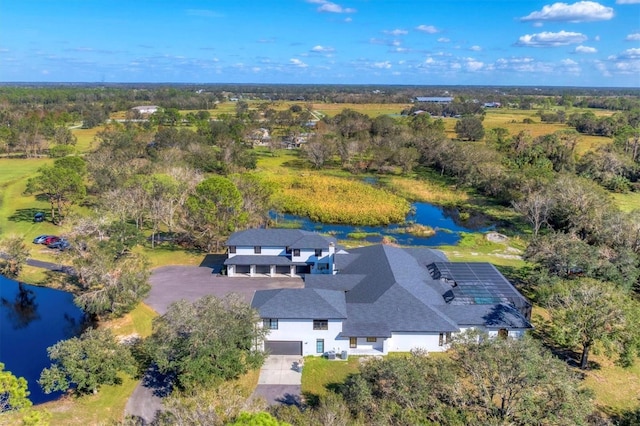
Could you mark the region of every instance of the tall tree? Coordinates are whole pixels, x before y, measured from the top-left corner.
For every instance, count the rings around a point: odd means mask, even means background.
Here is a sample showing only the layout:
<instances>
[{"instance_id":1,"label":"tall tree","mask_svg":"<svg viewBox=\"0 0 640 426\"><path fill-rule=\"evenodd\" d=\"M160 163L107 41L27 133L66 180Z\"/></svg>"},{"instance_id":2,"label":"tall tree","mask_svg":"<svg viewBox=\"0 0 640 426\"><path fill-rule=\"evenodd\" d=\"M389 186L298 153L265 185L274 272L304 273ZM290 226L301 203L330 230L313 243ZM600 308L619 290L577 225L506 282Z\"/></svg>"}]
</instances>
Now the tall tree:
<instances>
[{"instance_id":1,"label":"tall tree","mask_svg":"<svg viewBox=\"0 0 640 426\"><path fill-rule=\"evenodd\" d=\"M484 128L482 124L482 119L476 116L471 115L469 116L464 116L457 121L455 127L455 131L458 138L464 140L477 141L481 140L484 136L485 132Z\"/></svg>"},{"instance_id":2,"label":"tall tree","mask_svg":"<svg viewBox=\"0 0 640 426\"><path fill-rule=\"evenodd\" d=\"M260 316L238 294L232 294L222 299L206 296L192 303L183 300L173 303L164 315L155 319L153 325L153 332L146 342L147 351L152 361L157 365L161 372L175 374L176 385L182 389L193 389L205 385L218 384L223 381L236 378L249 370L261 366L264 360L264 353L257 349L266 335L266 330L255 326Z\"/></svg>"},{"instance_id":3,"label":"tall tree","mask_svg":"<svg viewBox=\"0 0 640 426\"><path fill-rule=\"evenodd\" d=\"M127 373L132 376L135 372L135 364L129 349L118 342L108 329L89 329L80 336L59 342L47 349L48 355L52 362L50 367L43 370L38 382L46 393L50 393L54 391L65 391L71 388L82 394L98 392L100 386L119 384L123 381L119 373Z\"/></svg>"},{"instance_id":4,"label":"tall tree","mask_svg":"<svg viewBox=\"0 0 640 426\"><path fill-rule=\"evenodd\" d=\"M220 242L233 232L239 227L245 224L247 220L247 212L242 211L243 201L242 195L238 189L229 179L219 176L212 176L197 185L194 192L186 201L187 214L185 218L185 226L199 245L209 251L213 248L218 250Z\"/></svg>"},{"instance_id":5,"label":"tall tree","mask_svg":"<svg viewBox=\"0 0 640 426\"><path fill-rule=\"evenodd\" d=\"M2 264L0 267L0 274L13 278L17 277L26 263L29 254L29 250L24 241L23 237L15 235L14 236L10 236L0 241L0 251L4 252L5 256Z\"/></svg>"},{"instance_id":6,"label":"tall tree","mask_svg":"<svg viewBox=\"0 0 640 426\"><path fill-rule=\"evenodd\" d=\"M86 194L86 188L83 177L81 164L85 161L78 157L66 157L57 160L52 166L44 166L39 169L39 175L28 180L27 187L25 191L28 194L42 193L49 199L51 211L51 215L53 223L59 223L63 216L66 206L77 202L83 199Z\"/></svg>"},{"instance_id":7,"label":"tall tree","mask_svg":"<svg viewBox=\"0 0 640 426\"><path fill-rule=\"evenodd\" d=\"M532 338L514 339L490 339L475 332L460 336L452 346L451 355L462 387L458 389L464 396L465 401L461 406L472 412L478 423L483 424L514 424L519 425L542 424L567 425L586 424L586 418L592 411L590 395L582 389L578 377L571 372L564 363L556 358Z\"/></svg>"},{"instance_id":8,"label":"tall tree","mask_svg":"<svg viewBox=\"0 0 640 426\"><path fill-rule=\"evenodd\" d=\"M0 414L9 411L21 411L31 406L32 404L28 397L30 393L27 388L27 382L24 378L15 376L9 371L4 370L5 365L0 362Z\"/></svg>"},{"instance_id":9,"label":"tall tree","mask_svg":"<svg viewBox=\"0 0 640 426\"><path fill-rule=\"evenodd\" d=\"M625 316L624 307L626 303L625 298L621 291L611 284L587 278L555 284L551 289L546 304L550 311L553 326L552 333L557 342L569 348L581 347L580 368L585 370L588 366L588 357L591 349L597 344L601 344L610 349L614 349L620 342L620 335L628 326Z\"/></svg>"}]
</instances>

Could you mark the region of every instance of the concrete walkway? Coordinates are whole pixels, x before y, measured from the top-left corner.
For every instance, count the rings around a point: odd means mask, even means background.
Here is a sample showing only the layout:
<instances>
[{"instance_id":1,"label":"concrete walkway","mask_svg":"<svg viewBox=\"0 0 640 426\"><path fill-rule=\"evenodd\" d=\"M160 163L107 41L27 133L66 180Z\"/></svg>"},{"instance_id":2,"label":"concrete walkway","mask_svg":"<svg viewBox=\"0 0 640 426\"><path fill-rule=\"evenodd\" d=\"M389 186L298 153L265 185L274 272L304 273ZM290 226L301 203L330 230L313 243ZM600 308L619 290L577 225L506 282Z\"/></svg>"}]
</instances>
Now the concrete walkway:
<instances>
[{"instance_id":1,"label":"concrete walkway","mask_svg":"<svg viewBox=\"0 0 640 426\"><path fill-rule=\"evenodd\" d=\"M264 398L269 405L283 404L290 405L301 405L301 383L302 369L299 363L302 359L300 356L282 355L271 355L266 360L261 369L257 387L252 396L254 398Z\"/></svg>"}]
</instances>

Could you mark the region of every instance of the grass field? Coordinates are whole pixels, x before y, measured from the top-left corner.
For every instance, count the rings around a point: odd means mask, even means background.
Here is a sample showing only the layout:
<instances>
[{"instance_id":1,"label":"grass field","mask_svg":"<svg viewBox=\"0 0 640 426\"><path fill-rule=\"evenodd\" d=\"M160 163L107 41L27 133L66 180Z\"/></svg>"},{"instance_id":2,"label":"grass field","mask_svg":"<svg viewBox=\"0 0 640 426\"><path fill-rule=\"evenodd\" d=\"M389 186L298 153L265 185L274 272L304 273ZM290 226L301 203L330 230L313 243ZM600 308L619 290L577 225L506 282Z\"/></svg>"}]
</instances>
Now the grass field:
<instances>
[{"instance_id":1,"label":"grass field","mask_svg":"<svg viewBox=\"0 0 640 426\"><path fill-rule=\"evenodd\" d=\"M631 192L624 194L613 194L613 197L617 205L622 211L626 212L630 212L634 210L640 210L640 192Z\"/></svg>"}]
</instances>

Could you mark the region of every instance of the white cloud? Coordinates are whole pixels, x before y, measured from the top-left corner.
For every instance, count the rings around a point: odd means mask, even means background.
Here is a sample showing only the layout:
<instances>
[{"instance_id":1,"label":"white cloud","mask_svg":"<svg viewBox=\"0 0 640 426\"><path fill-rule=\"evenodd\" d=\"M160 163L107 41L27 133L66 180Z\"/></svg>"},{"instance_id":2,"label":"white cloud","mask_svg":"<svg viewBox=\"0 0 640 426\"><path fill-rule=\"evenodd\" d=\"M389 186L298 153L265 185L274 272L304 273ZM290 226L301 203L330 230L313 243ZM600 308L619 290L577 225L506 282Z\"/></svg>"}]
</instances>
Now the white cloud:
<instances>
[{"instance_id":1,"label":"white cloud","mask_svg":"<svg viewBox=\"0 0 640 426\"><path fill-rule=\"evenodd\" d=\"M627 49L620 54L619 56L620 58L633 59L640 59L640 48L630 48L632 49Z\"/></svg>"},{"instance_id":2,"label":"white cloud","mask_svg":"<svg viewBox=\"0 0 640 426\"><path fill-rule=\"evenodd\" d=\"M416 27L416 30L430 34L434 34L440 32L435 26L429 25L418 25L420 26Z\"/></svg>"},{"instance_id":3,"label":"white cloud","mask_svg":"<svg viewBox=\"0 0 640 426\"><path fill-rule=\"evenodd\" d=\"M443 43L449 43L451 40L449 38L443 37L441 37L437 39L438 42Z\"/></svg>"},{"instance_id":4,"label":"white cloud","mask_svg":"<svg viewBox=\"0 0 640 426\"><path fill-rule=\"evenodd\" d=\"M482 49L480 46L476 45L469 47L469 50L478 52L479 51L483 50Z\"/></svg>"},{"instance_id":5,"label":"white cloud","mask_svg":"<svg viewBox=\"0 0 640 426\"><path fill-rule=\"evenodd\" d=\"M308 67L308 65L300 60L296 58L291 58L289 61L290 64L296 67L300 68L304 68Z\"/></svg>"},{"instance_id":6,"label":"white cloud","mask_svg":"<svg viewBox=\"0 0 640 426\"><path fill-rule=\"evenodd\" d=\"M393 29L395 30L384 30L383 33L390 35L397 36L409 34L407 30L397 29Z\"/></svg>"},{"instance_id":7,"label":"white cloud","mask_svg":"<svg viewBox=\"0 0 640 426\"><path fill-rule=\"evenodd\" d=\"M575 48L575 53L583 53L590 54L597 53L597 49L596 48L582 45L580 45Z\"/></svg>"},{"instance_id":8,"label":"white cloud","mask_svg":"<svg viewBox=\"0 0 640 426\"><path fill-rule=\"evenodd\" d=\"M640 4L640 0L616 0L616 4Z\"/></svg>"},{"instance_id":9,"label":"white cloud","mask_svg":"<svg viewBox=\"0 0 640 426\"><path fill-rule=\"evenodd\" d=\"M484 68L484 63L476 60L473 58L464 58L465 63L465 67L468 71L472 71L473 72L478 71Z\"/></svg>"},{"instance_id":10,"label":"white cloud","mask_svg":"<svg viewBox=\"0 0 640 426\"><path fill-rule=\"evenodd\" d=\"M573 75L578 75L582 72L581 68L577 62L570 59L565 59L560 61L560 66L559 68L563 70L564 73L575 74Z\"/></svg>"},{"instance_id":11,"label":"white cloud","mask_svg":"<svg viewBox=\"0 0 640 426\"><path fill-rule=\"evenodd\" d=\"M555 47L581 43L587 40L587 38L584 34L573 32L566 32L564 30L556 33L552 32L544 32L530 35L528 34L520 37L516 45L520 46L535 47Z\"/></svg>"},{"instance_id":12,"label":"white cloud","mask_svg":"<svg viewBox=\"0 0 640 426\"><path fill-rule=\"evenodd\" d=\"M499 58L492 67L497 70L510 72L531 73L550 73L553 71L553 67L547 63L537 61L530 57L514 57L510 58Z\"/></svg>"},{"instance_id":13,"label":"white cloud","mask_svg":"<svg viewBox=\"0 0 640 426\"><path fill-rule=\"evenodd\" d=\"M385 61L381 62L375 62L370 65L374 68L381 69L389 69L393 66L392 65L389 61Z\"/></svg>"},{"instance_id":14,"label":"white cloud","mask_svg":"<svg viewBox=\"0 0 640 426\"><path fill-rule=\"evenodd\" d=\"M342 7L342 6L332 2L325 0L307 0L308 3L318 4L320 5L317 9L318 12L337 13L355 13L356 11L355 9Z\"/></svg>"},{"instance_id":15,"label":"white cloud","mask_svg":"<svg viewBox=\"0 0 640 426\"><path fill-rule=\"evenodd\" d=\"M607 20L613 19L614 13L613 8L604 6L596 2L590 1L579 1L578 3L569 4L560 2L549 5L545 5L542 10L533 12L526 16L519 19L524 22L529 21L561 21L574 23Z\"/></svg>"},{"instance_id":16,"label":"white cloud","mask_svg":"<svg viewBox=\"0 0 640 426\"><path fill-rule=\"evenodd\" d=\"M626 41L640 41L640 33L634 33L627 35L625 38Z\"/></svg>"},{"instance_id":17,"label":"white cloud","mask_svg":"<svg viewBox=\"0 0 640 426\"><path fill-rule=\"evenodd\" d=\"M336 50L332 47L325 46L319 45L315 45L311 50L312 52L321 53L331 53L335 51Z\"/></svg>"}]
</instances>

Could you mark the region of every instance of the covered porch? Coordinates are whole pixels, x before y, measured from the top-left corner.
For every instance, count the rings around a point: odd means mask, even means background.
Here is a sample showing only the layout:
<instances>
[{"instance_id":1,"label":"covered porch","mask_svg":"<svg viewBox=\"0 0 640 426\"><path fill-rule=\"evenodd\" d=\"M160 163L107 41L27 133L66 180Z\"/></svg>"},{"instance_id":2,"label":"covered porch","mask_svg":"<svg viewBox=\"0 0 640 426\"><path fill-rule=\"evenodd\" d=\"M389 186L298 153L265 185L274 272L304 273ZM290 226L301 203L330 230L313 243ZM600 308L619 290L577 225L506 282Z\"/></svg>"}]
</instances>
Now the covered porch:
<instances>
[{"instance_id":1,"label":"covered porch","mask_svg":"<svg viewBox=\"0 0 640 426\"><path fill-rule=\"evenodd\" d=\"M227 269L227 273L228 277L243 276L255 277L259 276L276 277L280 276L293 277L299 277L310 272L311 266L303 263L292 262L289 258L282 256L260 256L241 255L226 259L224 263Z\"/></svg>"}]
</instances>

